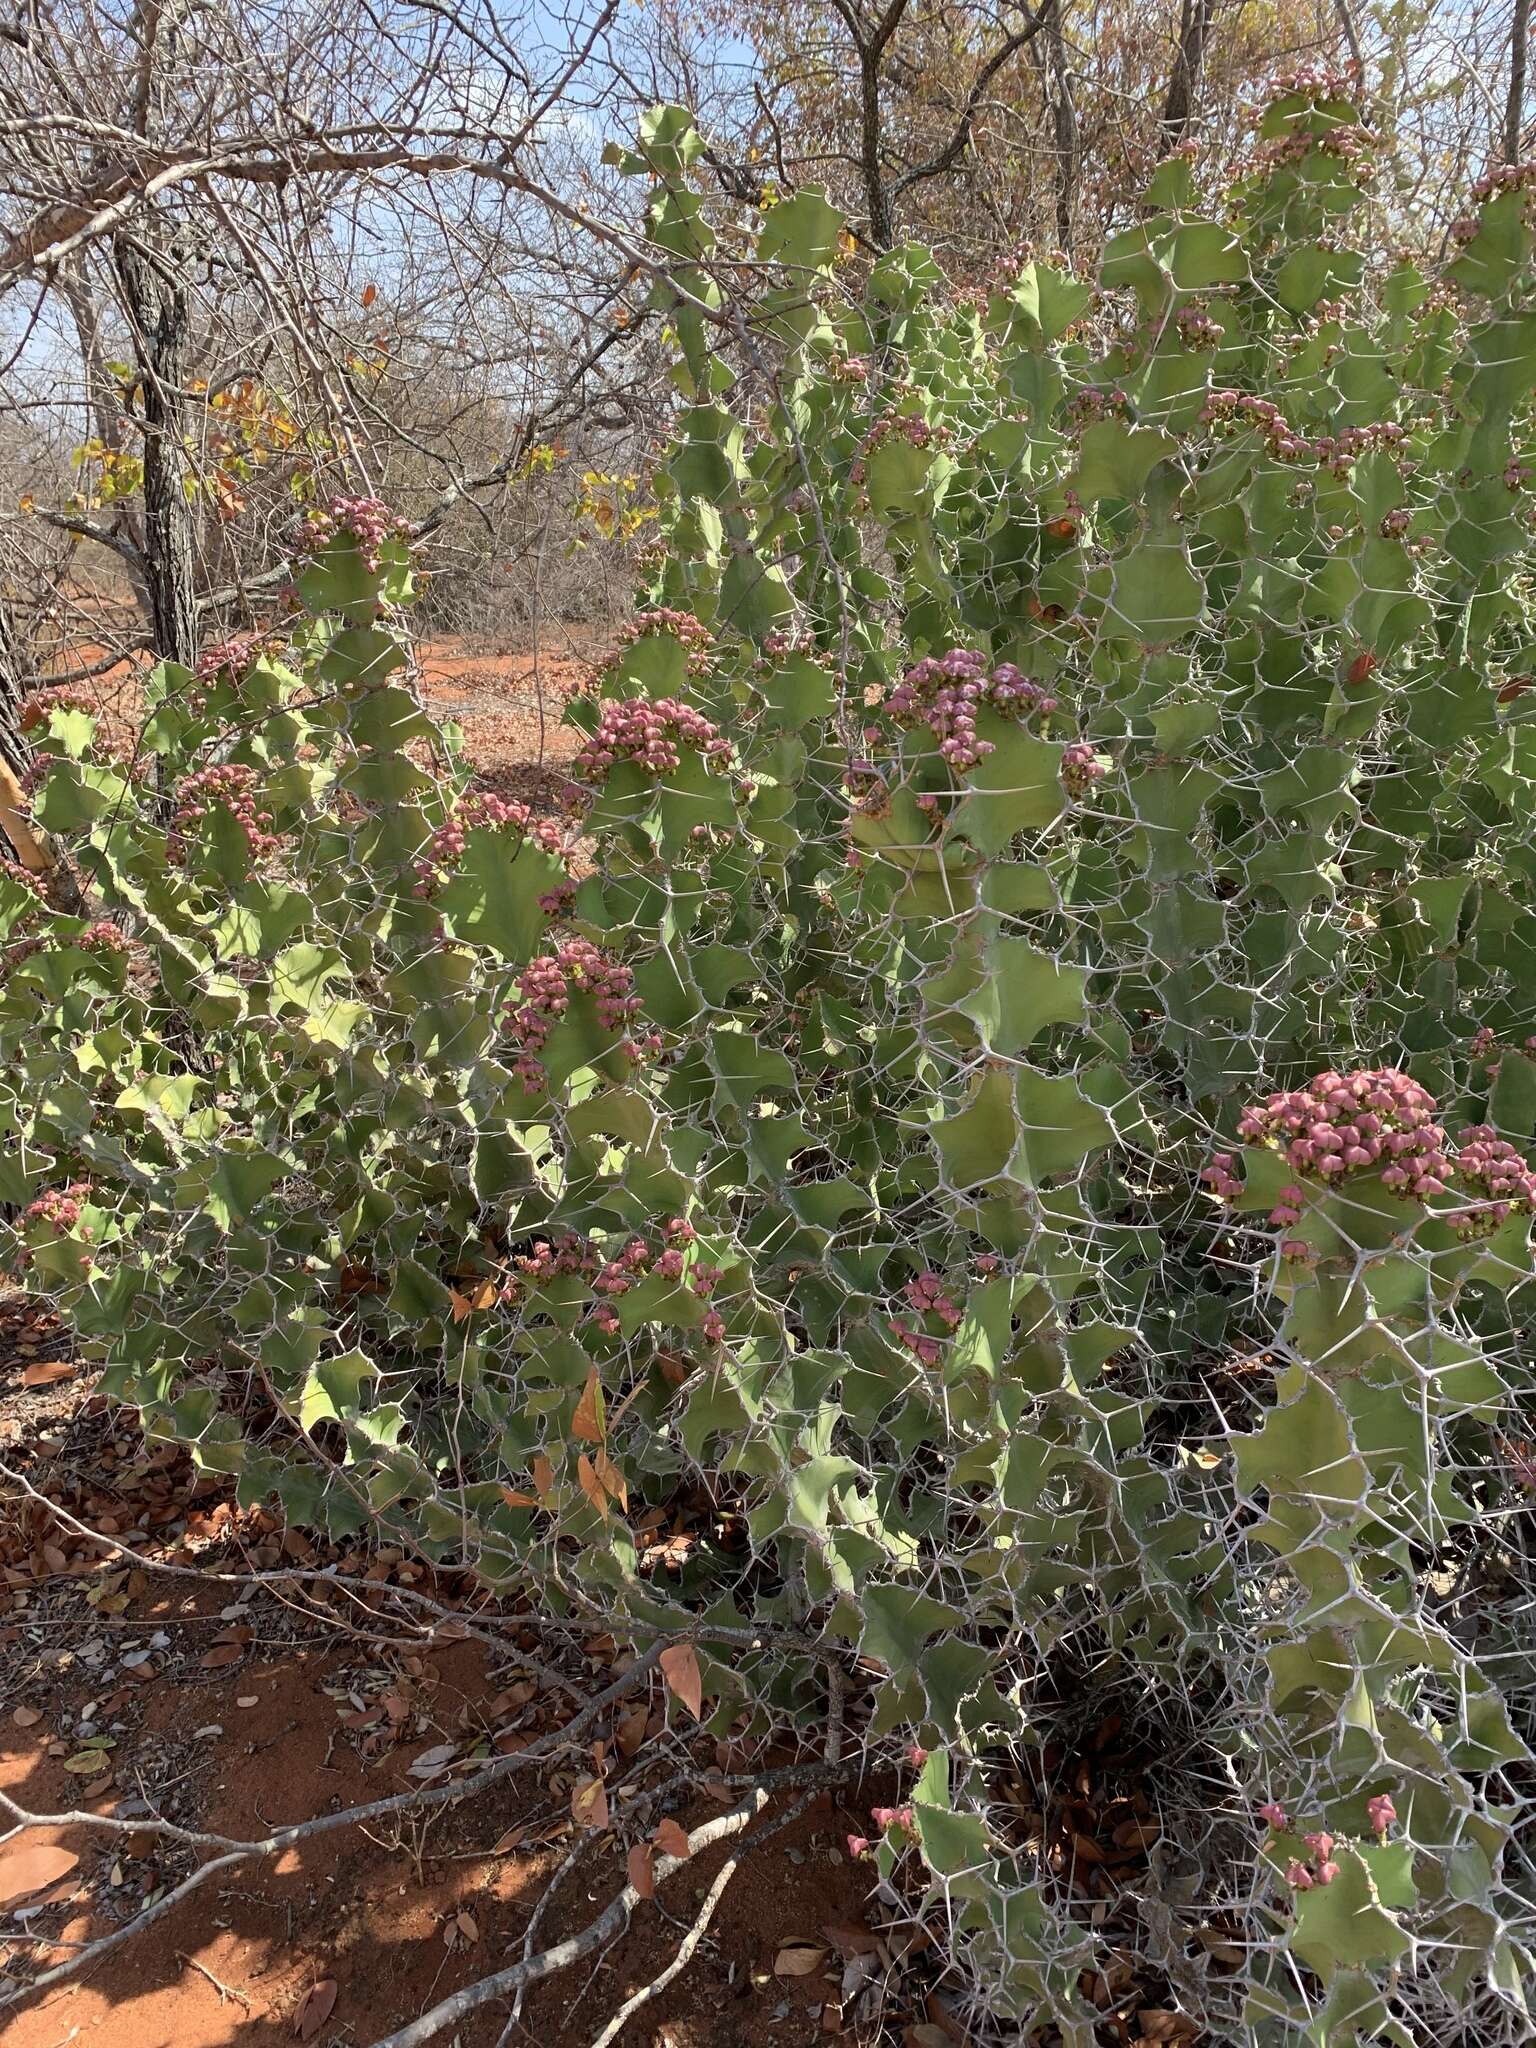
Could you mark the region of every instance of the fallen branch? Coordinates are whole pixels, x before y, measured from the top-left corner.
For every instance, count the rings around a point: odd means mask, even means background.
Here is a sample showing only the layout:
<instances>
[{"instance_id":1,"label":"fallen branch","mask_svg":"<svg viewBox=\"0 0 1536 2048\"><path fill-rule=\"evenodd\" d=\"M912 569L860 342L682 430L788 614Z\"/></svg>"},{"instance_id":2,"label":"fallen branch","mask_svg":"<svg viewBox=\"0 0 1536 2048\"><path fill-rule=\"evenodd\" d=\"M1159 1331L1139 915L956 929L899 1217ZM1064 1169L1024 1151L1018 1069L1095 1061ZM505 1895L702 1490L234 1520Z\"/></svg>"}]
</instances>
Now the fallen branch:
<instances>
[{"instance_id":1,"label":"fallen branch","mask_svg":"<svg viewBox=\"0 0 1536 2048\"><path fill-rule=\"evenodd\" d=\"M270 1856L318 1835L407 1812L418 1813L465 1801L519 1770L528 1768L561 1749L611 1705L629 1693L658 1665L664 1644L658 1643L567 1723L518 1752L499 1758L467 1778L438 1787L424 1787L280 1828L263 1838L244 1841L219 1834L189 1829L155 1815L127 1820L77 1809L58 1813L34 1813L0 1790L0 1805L17 1823L12 1833L34 1827L85 1827L107 1832L151 1832L186 1845L220 1851L156 1904L107 1936L84 1947L71 1958L0 1995L0 2011L77 1973L155 1922L215 1874L253 1858Z\"/></svg>"},{"instance_id":2,"label":"fallen branch","mask_svg":"<svg viewBox=\"0 0 1536 2048\"><path fill-rule=\"evenodd\" d=\"M798 1802L782 1817L733 1852L723 1864L684 1937L674 1958L657 1977L631 1995L595 2039L592 2048L611 2048L635 2013L679 1976L694 1954L730 1881L746 1856L765 1839L798 1818L811 1803L808 1797Z\"/></svg>"},{"instance_id":3,"label":"fallen branch","mask_svg":"<svg viewBox=\"0 0 1536 2048\"><path fill-rule=\"evenodd\" d=\"M567 1969L623 1932L642 1894L628 1882L599 1916L576 1934L537 1955L522 1960L447 1997L411 2023L373 2044L373 2048L418 2048L486 2005ZM657 1887L708 1847L741 1833L760 1814L771 1796L765 1782L759 1782L736 1807L690 1832L686 1857L659 1856L652 1867L652 1883ZM786 1827L805 1809L802 1801L752 1836L726 1867L732 1871L746 1855Z\"/></svg>"}]
</instances>

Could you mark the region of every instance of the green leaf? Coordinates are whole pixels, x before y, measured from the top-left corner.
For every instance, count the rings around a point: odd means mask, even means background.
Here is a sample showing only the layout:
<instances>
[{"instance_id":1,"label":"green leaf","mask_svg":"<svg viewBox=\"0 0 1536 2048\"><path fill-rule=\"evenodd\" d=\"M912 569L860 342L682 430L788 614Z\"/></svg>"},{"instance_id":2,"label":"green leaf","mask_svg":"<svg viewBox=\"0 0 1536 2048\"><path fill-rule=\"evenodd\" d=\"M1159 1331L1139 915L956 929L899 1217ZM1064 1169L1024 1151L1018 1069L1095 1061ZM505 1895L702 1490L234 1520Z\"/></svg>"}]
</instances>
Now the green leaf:
<instances>
[{"instance_id":1,"label":"green leaf","mask_svg":"<svg viewBox=\"0 0 1536 2048\"><path fill-rule=\"evenodd\" d=\"M1152 467L1177 450L1175 438L1160 429L1133 427L1113 418L1096 421L1084 432L1080 461L1074 487L1085 504L1108 498L1138 501Z\"/></svg>"},{"instance_id":2,"label":"green leaf","mask_svg":"<svg viewBox=\"0 0 1536 2048\"><path fill-rule=\"evenodd\" d=\"M896 1585L866 1586L859 1601L862 1612L861 1647L865 1654L887 1667L894 1678L903 1679L916 1675L925 1643L941 1630L959 1627L964 1620L962 1614L914 1589Z\"/></svg>"},{"instance_id":3,"label":"green leaf","mask_svg":"<svg viewBox=\"0 0 1536 2048\"><path fill-rule=\"evenodd\" d=\"M1370 1870L1357 1849L1341 1844L1334 1850L1338 1873L1331 1883L1295 1893L1295 1917L1289 1947L1327 1983L1337 1971L1391 1963L1410 1948L1410 1938L1395 1918L1382 1904Z\"/></svg>"},{"instance_id":4,"label":"green leaf","mask_svg":"<svg viewBox=\"0 0 1536 2048\"><path fill-rule=\"evenodd\" d=\"M568 879L563 862L539 846L490 828L470 827L457 867L435 899L451 937L492 947L501 959L515 965L524 965L541 947L550 922L538 899L558 893Z\"/></svg>"},{"instance_id":5,"label":"green leaf","mask_svg":"<svg viewBox=\"0 0 1536 2048\"><path fill-rule=\"evenodd\" d=\"M834 260L845 224L844 216L815 188L802 188L791 198L779 202L767 212L758 240L757 259L763 263L781 262L811 268L824 268Z\"/></svg>"},{"instance_id":6,"label":"green leaf","mask_svg":"<svg viewBox=\"0 0 1536 2048\"><path fill-rule=\"evenodd\" d=\"M1053 1025L1080 1023L1085 1013L1084 992L1088 977L1084 969L1064 964L1039 951L1023 938L991 939L984 951L986 974L980 987L955 1006L976 1022L989 1051L1005 1054L1026 1050L1041 1032Z\"/></svg>"}]
</instances>

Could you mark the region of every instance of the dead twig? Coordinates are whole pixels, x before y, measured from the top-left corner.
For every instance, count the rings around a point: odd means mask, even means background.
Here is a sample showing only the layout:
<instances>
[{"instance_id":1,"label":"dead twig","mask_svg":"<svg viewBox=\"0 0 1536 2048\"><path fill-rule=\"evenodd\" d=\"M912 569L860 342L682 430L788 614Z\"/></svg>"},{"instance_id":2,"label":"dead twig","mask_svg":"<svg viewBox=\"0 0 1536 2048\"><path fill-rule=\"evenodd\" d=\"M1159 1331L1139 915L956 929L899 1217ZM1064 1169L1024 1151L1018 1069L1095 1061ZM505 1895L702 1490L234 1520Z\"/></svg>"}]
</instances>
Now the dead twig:
<instances>
[{"instance_id":1,"label":"dead twig","mask_svg":"<svg viewBox=\"0 0 1536 2048\"><path fill-rule=\"evenodd\" d=\"M627 1882L601 1914L575 1935L449 1996L411 2023L373 2044L373 2048L419 2048L485 2005L559 1973L618 1936L623 1931L642 1895ZM689 1833L687 1857L658 1856L653 1866L652 1881L656 1888L711 1845L741 1834L763 1810L772 1795L760 1782L733 1808ZM798 1804L757 1832L736 1853L734 1865L789 1824L804 1808Z\"/></svg>"},{"instance_id":2,"label":"dead twig","mask_svg":"<svg viewBox=\"0 0 1536 2048\"><path fill-rule=\"evenodd\" d=\"M253 2001L237 1988L226 1985L204 1964L194 1956L178 1950L177 1960L199 1972L219 1993L221 2005L226 1997L237 2001L249 2012L254 2011Z\"/></svg>"},{"instance_id":3,"label":"dead twig","mask_svg":"<svg viewBox=\"0 0 1536 2048\"><path fill-rule=\"evenodd\" d=\"M635 2013L679 1976L694 1954L731 1879L747 1855L771 1835L786 1827L806 1810L811 1802L809 1795L731 1854L721 1867L671 1962L648 1984L633 1993L595 2039L591 2048L611 2048Z\"/></svg>"}]
</instances>

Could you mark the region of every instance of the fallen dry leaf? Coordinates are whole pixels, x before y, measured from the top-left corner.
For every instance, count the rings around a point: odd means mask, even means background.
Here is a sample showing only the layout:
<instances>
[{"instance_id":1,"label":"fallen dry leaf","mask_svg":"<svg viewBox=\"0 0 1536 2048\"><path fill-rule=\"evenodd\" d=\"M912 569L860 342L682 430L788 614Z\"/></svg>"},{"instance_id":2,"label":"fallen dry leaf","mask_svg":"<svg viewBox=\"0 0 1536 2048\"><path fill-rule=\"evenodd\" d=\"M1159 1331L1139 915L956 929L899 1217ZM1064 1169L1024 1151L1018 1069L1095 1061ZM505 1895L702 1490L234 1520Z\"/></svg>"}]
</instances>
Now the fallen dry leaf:
<instances>
[{"instance_id":1,"label":"fallen dry leaf","mask_svg":"<svg viewBox=\"0 0 1536 2048\"><path fill-rule=\"evenodd\" d=\"M336 2003L338 1992L337 1980L328 1978L317 1981L306 1994L295 2015L292 2032L301 2041L311 2040L329 2017Z\"/></svg>"},{"instance_id":2,"label":"fallen dry leaf","mask_svg":"<svg viewBox=\"0 0 1536 2048\"><path fill-rule=\"evenodd\" d=\"M774 1964L774 1974L780 1977L795 1978L813 1975L826 1960L827 1950L813 1944L791 1941L780 1948Z\"/></svg>"},{"instance_id":3,"label":"fallen dry leaf","mask_svg":"<svg viewBox=\"0 0 1536 2048\"><path fill-rule=\"evenodd\" d=\"M688 1834L675 1819L668 1817L660 1821L653 1838L655 1847L668 1856L686 1860L691 1853Z\"/></svg>"},{"instance_id":4,"label":"fallen dry leaf","mask_svg":"<svg viewBox=\"0 0 1536 2048\"><path fill-rule=\"evenodd\" d=\"M71 1361L57 1360L36 1362L27 1366L22 1374L22 1384L27 1387L40 1387L50 1385L72 1377L77 1369Z\"/></svg>"},{"instance_id":5,"label":"fallen dry leaf","mask_svg":"<svg viewBox=\"0 0 1536 2048\"><path fill-rule=\"evenodd\" d=\"M627 1872L628 1882L642 1900L648 1900L654 1896L653 1850L650 1844L635 1844L629 1851L627 1862Z\"/></svg>"},{"instance_id":6,"label":"fallen dry leaf","mask_svg":"<svg viewBox=\"0 0 1536 2048\"><path fill-rule=\"evenodd\" d=\"M702 1683L697 1654L692 1644L685 1643L671 1646L660 1654L660 1667L666 1685L697 1721L702 1716Z\"/></svg>"},{"instance_id":7,"label":"fallen dry leaf","mask_svg":"<svg viewBox=\"0 0 1536 2048\"><path fill-rule=\"evenodd\" d=\"M605 1785L601 1778L583 1777L576 1782L571 1795L571 1809L573 1817L580 1825L595 1829L602 1829L608 1825L608 1805Z\"/></svg>"},{"instance_id":8,"label":"fallen dry leaf","mask_svg":"<svg viewBox=\"0 0 1536 2048\"><path fill-rule=\"evenodd\" d=\"M630 1710L620 1717L615 1728L615 1740L622 1757L631 1758L637 1754L645 1740L648 1716L644 1706Z\"/></svg>"},{"instance_id":9,"label":"fallen dry leaf","mask_svg":"<svg viewBox=\"0 0 1536 2048\"><path fill-rule=\"evenodd\" d=\"M110 1768L110 1757L102 1749L81 1751L64 1759L64 1768L74 1774L82 1776L92 1776Z\"/></svg>"},{"instance_id":10,"label":"fallen dry leaf","mask_svg":"<svg viewBox=\"0 0 1536 2048\"><path fill-rule=\"evenodd\" d=\"M434 1746L420 1753L409 1766L409 1775L419 1778L428 1778L438 1775L449 1766L458 1754L458 1744L448 1743Z\"/></svg>"},{"instance_id":11,"label":"fallen dry leaf","mask_svg":"<svg viewBox=\"0 0 1536 2048\"><path fill-rule=\"evenodd\" d=\"M207 1670L215 1670L227 1667L240 1660L244 1653L243 1645L232 1642L218 1644L207 1652L200 1661L200 1668Z\"/></svg>"},{"instance_id":12,"label":"fallen dry leaf","mask_svg":"<svg viewBox=\"0 0 1536 2048\"><path fill-rule=\"evenodd\" d=\"M17 1706L11 1717L14 1725L23 1728L31 1727L42 1719L41 1710L25 1706Z\"/></svg>"},{"instance_id":13,"label":"fallen dry leaf","mask_svg":"<svg viewBox=\"0 0 1536 2048\"><path fill-rule=\"evenodd\" d=\"M0 1852L0 1904L6 1906L48 1888L76 1867L79 1855L56 1846L40 1844L18 1845Z\"/></svg>"}]
</instances>

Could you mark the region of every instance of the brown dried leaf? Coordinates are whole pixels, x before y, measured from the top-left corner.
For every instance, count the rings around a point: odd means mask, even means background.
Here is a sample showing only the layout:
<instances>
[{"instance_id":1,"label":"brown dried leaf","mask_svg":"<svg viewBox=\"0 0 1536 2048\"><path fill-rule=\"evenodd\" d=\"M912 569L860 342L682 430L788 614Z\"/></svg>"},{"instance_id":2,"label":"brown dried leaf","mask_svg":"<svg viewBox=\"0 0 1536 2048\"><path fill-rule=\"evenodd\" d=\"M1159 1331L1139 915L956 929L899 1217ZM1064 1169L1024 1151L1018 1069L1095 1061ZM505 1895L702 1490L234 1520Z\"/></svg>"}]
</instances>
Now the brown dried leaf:
<instances>
[{"instance_id":1,"label":"brown dried leaf","mask_svg":"<svg viewBox=\"0 0 1536 2048\"><path fill-rule=\"evenodd\" d=\"M697 1721L702 1716L702 1682L697 1653L691 1643L672 1645L661 1653L659 1663L666 1685Z\"/></svg>"},{"instance_id":2,"label":"brown dried leaf","mask_svg":"<svg viewBox=\"0 0 1536 2048\"><path fill-rule=\"evenodd\" d=\"M72 1362L64 1360L34 1362L26 1367L22 1376L22 1385L31 1388L47 1386L72 1377L77 1369Z\"/></svg>"},{"instance_id":3,"label":"brown dried leaf","mask_svg":"<svg viewBox=\"0 0 1536 2048\"><path fill-rule=\"evenodd\" d=\"M237 1642L223 1642L210 1649L200 1661L200 1668L207 1670L215 1670L227 1667L239 1661L243 1654L243 1645Z\"/></svg>"},{"instance_id":4,"label":"brown dried leaf","mask_svg":"<svg viewBox=\"0 0 1536 2048\"><path fill-rule=\"evenodd\" d=\"M337 1980L326 1978L315 1983L306 1994L295 2015L292 2032L301 2041L310 2041L329 2017L336 2003L338 1992Z\"/></svg>"},{"instance_id":5,"label":"brown dried leaf","mask_svg":"<svg viewBox=\"0 0 1536 2048\"><path fill-rule=\"evenodd\" d=\"M645 1707L639 1707L630 1710L620 1717L615 1728L615 1741L620 1754L627 1759L636 1755L645 1741L648 1717Z\"/></svg>"},{"instance_id":6,"label":"brown dried leaf","mask_svg":"<svg viewBox=\"0 0 1536 2048\"><path fill-rule=\"evenodd\" d=\"M798 1941L790 1941L780 1948L774 1964L774 1974L779 1977L796 1978L815 1974L826 1960L827 1950L818 1946Z\"/></svg>"},{"instance_id":7,"label":"brown dried leaf","mask_svg":"<svg viewBox=\"0 0 1536 2048\"><path fill-rule=\"evenodd\" d=\"M654 1845L661 1853L674 1858L687 1859L691 1852L687 1833L674 1818L667 1817L660 1822L653 1837Z\"/></svg>"},{"instance_id":8,"label":"brown dried leaf","mask_svg":"<svg viewBox=\"0 0 1536 2048\"><path fill-rule=\"evenodd\" d=\"M595 1367L590 1370L588 1378L572 1419L571 1435L579 1441L600 1444L605 1435L605 1407L599 1378Z\"/></svg>"},{"instance_id":9,"label":"brown dried leaf","mask_svg":"<svg viewBox=\"0 0 1536 2048\"><path fill-rule=\"evenodd\" d=\"M608 1825L608 1804L604 1782L600 1778L584 1777L578 1780L572 1789L571 1800L572 1816L578 1824L600 1830Z\"/></svg>"},{"instance_id":10,"label":"brown dried leaf","mask_svg":"<svg viewBox=\"0 0 1536 2048\"><path fill-rule=\"evenodd\" d=\"M605 1450L600 1448L594 1455L593 1463L597 1476L608 1494L617 1504L621 1512L627 1511L628 1503L627 1484L622 1473Z\"/></svg>"},{"instance_id":11,"label":"brown dried leaf","mask_svg":"<svg viewBox=\"0 0 1536 2048\"><path fill-rule=\"evenodd\" d=\"M54 1845L19 1843L0 1852L0 1905L6 1906L50 1887L75 1868L79 1860L78 1855Z\"/></svg>"},{"instance_id":12,"label":"brown dried leaf","mask_svg":"<svg viewBox=\"0 0 1536 2048\"><path fill-rule=\"evenodd\" d=\"M16 1708L11 1717L14 1724L21 1728L31 1727L43 1719L41 1710L22 1705Z\"/></svg>"},{"instance_id":13,"label":"brown dried leaf","mask_svg":"<svg viewBox=\"0 0 1536 2048\"><path fill-rule=\"evenodd\" d=\"M627 1870L628 1882L642 1900L648 1900L654 1896L653 1851L651 1845L642 1843L635 1845L630 1849L627 1860Z\"/></svg>"},{"instance_id":14,"label":"brown dried leaf","mask_svg":"<svg viewBox=\"0 0 1536 2048\"><path fill-rule=\"evenodd\" d=\"M592 1460L584 1453L577 1458L577 1477L583 1493L594 1508L605 1519L609 1511L608 1497L595 1471Z\"/></svg>"}]
</instances>

